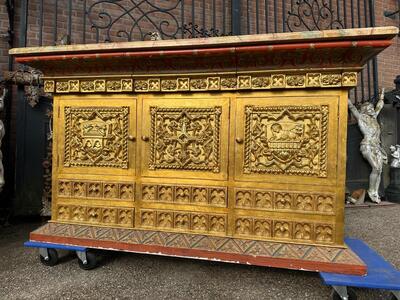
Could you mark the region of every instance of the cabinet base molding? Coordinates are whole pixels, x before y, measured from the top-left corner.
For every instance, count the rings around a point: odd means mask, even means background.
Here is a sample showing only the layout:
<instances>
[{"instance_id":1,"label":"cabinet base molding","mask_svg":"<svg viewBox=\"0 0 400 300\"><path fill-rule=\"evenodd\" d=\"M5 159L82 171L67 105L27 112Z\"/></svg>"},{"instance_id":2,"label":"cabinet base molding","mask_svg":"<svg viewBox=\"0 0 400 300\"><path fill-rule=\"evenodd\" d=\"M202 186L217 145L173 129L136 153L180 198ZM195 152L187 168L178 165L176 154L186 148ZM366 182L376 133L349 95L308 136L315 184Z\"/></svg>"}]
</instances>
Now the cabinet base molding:
<instances>
[{"instance_id":1,"label":"cabinet base molding","mask_svg":"<svg viewBox=\"0 0 400 300\"><path fill-rule=\"evenodd\" d=\"M34 231L30 235L30 240L38 242L59 243L93 248L179 257L183 257L242 264L323 272L331 272L344 274L361 275L366 274L367 267L350 248L344 248L308 245L251 240L195 234L162 232L149 230L139 230L120 228L109 228L94 226L64 224L52 222L48 223Z\"/></svg>"}]
</instances>

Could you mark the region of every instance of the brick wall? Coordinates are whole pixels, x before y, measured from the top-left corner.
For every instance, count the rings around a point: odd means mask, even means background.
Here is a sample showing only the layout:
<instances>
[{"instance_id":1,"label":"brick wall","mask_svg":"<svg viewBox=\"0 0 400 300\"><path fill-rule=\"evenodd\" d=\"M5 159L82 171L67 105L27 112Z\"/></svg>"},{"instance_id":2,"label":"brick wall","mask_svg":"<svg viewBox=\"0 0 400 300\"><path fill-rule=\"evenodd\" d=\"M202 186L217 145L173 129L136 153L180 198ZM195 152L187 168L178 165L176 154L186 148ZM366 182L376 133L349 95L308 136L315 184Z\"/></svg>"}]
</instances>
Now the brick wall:
<instances>
[{"instance_id":1,"label":"brick wall","mask_svg":"<svg viewBox=\"0 0 400 300\"><path fill-rule=\"evenodd\" d=\"M388 90L392 90L394 86L393 81L396 76L400 74L400 37L397 37L395 40L393 45L378 56L379 84L382 87L384 87ZM397 14L394 20L384 17L384 11L395 11L399 9L397 5L398 0L375 0L375 6L376 26L399 26L399 14Z\"/></svg>"},{"instance_id":2,"label":"brick wall","mask_svg":"<svg viewBox=\"0 0 400 300\"><path fill-rule=\"evenodd\" d=\"M8 67L8 44L6 36L5 36L7 32L8 26L8 17L7 10L5 4L5 0L0 0L0 74L2 74L2 71L7 69Z\"/></svg>"}]
</instances>

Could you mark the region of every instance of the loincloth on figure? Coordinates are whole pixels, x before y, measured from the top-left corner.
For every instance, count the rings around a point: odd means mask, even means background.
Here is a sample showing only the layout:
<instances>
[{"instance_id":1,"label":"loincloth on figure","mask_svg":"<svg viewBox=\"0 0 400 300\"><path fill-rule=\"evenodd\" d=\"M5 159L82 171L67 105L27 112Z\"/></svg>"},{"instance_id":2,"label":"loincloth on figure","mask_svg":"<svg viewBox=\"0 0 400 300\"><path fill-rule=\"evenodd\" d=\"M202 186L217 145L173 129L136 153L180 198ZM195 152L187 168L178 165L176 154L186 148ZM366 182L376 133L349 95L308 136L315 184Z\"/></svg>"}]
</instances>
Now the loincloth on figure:
<instances>
[{"instance_id":1,"label":"loincloth on figure","mask_svg":"<svg viewBox=\"0 0 400 300\"><path fill-rule=\"evenodd\" d=\"M373 145L369 143L361 142L360 149L360 150L364 157L369 157L372 153L373 157L386 164L388 160L388 157L386 151L380 146L382 145Z\"/></svg>"}]
</instances>

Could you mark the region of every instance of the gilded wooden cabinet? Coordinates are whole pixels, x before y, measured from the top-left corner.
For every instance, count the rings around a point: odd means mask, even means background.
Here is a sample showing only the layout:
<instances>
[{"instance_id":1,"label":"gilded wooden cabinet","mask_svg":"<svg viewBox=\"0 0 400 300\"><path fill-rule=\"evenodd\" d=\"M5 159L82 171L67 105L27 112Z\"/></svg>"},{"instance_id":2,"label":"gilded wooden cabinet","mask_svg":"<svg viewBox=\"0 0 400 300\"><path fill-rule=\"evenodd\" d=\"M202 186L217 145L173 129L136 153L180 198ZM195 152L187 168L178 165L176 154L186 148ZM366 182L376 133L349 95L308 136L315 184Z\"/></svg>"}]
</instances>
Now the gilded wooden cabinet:
<instances>
[{"instance_id":1,"label":"gilded wooden cabinet","mask_svg":"<svg viewBox=\"0 0 400 300\"><path fill-rule=\"evenodd\" d=\"M134 95L125 94L59 95L54 101L56 135L57 139L54 149L54 188L53 219L57 221L173 231L179 231L270 240L289 240L303 243L339 245L343 243L343 223L335 221L337 216L343 214L342 195L338 196L344 177L338 173L338 149L344 150L344 137L340 130L339 123L345 124L347 115L343 108L341 115L339 108L346 105L346 93L341 91L291 91L276 93L268 91L249 92L199 93L190 95L179 93Z\"/></svg>"},{"instance_id":2,"label":"gilded wooden cabinet","mask_svg":"<svg viewBox=\"0 0 400 300\"><path fill-rule=\"evenodd\" d=\"M364 274L365 267L358 257L344 244L344 205L348 90L357 85L357 73L366 61L388 46L398 29L390 28L366 29L217 38L204 40L164 41L22 49L11 50L17 61L44 70L44 91L54 95L54 136L52 221L31 234L31 240L46 242L61 242L89 247L202 258L261 265Z\"/></svg>"}]
</instances>

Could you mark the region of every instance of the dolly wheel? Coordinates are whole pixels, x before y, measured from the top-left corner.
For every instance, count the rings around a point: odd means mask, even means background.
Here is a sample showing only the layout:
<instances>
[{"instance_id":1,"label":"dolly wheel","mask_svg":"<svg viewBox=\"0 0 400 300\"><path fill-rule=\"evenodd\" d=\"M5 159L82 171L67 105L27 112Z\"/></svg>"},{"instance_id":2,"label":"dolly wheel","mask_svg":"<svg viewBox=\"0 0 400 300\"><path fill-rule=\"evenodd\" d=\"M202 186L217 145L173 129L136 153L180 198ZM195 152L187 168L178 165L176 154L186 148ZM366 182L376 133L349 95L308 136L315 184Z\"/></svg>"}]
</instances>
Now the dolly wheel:
<instances>
[{"instance_id":1,"label":"dolly wheel","mask_svg":"<svg viewBox=\"0 0 400 300\"><path fill-rule=\"evenodd\" d=\"M354 290L350 288L347 288L348 299L346 300L357 300L357 298L356 294ZM342 300L342 299L338 293L334 290L333 289L332 296L332 300Z\"/></svg>"},{"instance_id":2,"label":"dolly wheel","mask_svg":"<svg viewBox=\"0 0 400 300\"><path fill-rule=\"evenodd\" d=\"M40 260L43 265L48 266L55 266L58 262L58 254L56 250L52 248L48 248L47 251L47 257L42 254L40 254Z\"/></svg>"},{"instance_id":3,"label":"dolly wheel","mask_svg":"<svg viewBox=\"0 0 400 300\"><path fill-rule=\"evenodd\" d=\"M96 255L94 253L86 251L86 261L82 261L82 259L80 258L78 258L78 263L80 268L84 270L91 270L97 267L98 266L97 259Z\"/></svg>"}]
</instances>

